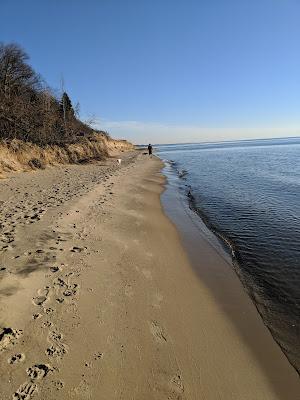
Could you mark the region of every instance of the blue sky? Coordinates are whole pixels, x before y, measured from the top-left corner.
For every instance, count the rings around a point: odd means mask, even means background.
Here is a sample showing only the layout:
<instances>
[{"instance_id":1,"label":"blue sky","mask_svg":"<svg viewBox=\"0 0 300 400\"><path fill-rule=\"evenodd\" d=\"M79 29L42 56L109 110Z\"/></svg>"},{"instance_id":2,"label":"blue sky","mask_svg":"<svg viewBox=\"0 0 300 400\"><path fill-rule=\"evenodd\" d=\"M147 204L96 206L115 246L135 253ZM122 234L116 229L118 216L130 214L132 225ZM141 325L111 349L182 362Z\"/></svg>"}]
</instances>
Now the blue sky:
<instances>
[{"instance_id":1,"label":"blue sky","mask_svg":"<svg viewBox=\"0 0 300 400\"><path fill-rule=\"evenodd\" d=\"M109 131L114 136L125 137L138 143L148 142L161 143L235 139L300 135L300 1L296 0L181 0L81 0L15 1L0 0L1 15L0 40L4 42L17 42L29 53L32 65L52 87L59 89L62 75L66 89L74 103L80 102L82 119L95 116L99 127Z\"/></svg>"}]
</instances>

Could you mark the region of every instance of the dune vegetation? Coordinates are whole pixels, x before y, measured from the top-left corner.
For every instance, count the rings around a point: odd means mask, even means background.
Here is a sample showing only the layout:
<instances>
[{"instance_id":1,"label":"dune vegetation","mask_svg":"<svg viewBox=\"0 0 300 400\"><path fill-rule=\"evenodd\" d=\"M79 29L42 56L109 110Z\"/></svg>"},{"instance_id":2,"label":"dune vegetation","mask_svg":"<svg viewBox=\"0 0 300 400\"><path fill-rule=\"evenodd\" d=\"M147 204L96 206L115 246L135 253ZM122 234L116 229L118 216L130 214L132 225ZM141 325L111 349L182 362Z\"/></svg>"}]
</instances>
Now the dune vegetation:
<instances>
[{"instance_id":1,"label":"dune vegetation","mask_svg":"<svg viewBox=\"0 0 300 400\"><path fill-rule=\"evenodd\" d=\"M14 44L0 44L0 174L9 171L16 171L43 168L50 164L71 163L85 162L91 159L102 159L119 152L131 149L133 145L126 141L112 139L107 132L95 129L87 123L82 122L79 118L78 104L74 107L67 93L63 90L59 95L48 86L39 74L35 72L28 62L29 58L25 51L19 46Z\"/></svg>"}]
</instances>

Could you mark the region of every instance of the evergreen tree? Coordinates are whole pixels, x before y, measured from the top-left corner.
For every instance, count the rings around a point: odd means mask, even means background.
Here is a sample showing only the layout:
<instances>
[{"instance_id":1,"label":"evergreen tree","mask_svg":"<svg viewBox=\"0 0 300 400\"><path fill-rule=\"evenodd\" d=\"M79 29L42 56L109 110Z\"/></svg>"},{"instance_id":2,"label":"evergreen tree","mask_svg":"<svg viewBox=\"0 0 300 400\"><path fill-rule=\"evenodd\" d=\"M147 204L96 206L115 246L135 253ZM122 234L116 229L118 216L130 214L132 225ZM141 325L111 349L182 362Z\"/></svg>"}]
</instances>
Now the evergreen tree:
<instances>
[{"instance_id":1,"label":"evergreen tree","mask_svg":"<svg viewBox=\"0 0 300 400\"><path fill-rule=\"evenodd\" d=\"M71 100L66 92L64 92L61 99L60 104L60 108L62 113L65 120L71 118L69 117L74 117L74 111Z\"/></svg>"}]
</instances>

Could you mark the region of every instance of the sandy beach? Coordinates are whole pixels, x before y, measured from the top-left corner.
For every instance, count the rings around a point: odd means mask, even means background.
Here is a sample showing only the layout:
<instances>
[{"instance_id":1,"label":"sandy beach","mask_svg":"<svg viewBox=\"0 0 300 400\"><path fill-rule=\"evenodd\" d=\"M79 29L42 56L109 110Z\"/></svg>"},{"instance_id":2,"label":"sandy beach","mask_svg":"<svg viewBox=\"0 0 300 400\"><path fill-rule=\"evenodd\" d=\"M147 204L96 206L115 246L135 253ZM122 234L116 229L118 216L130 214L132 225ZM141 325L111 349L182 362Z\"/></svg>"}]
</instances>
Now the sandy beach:
<instances>
[{"instance_id":1,"label":"sandy beach","mask_svg":"<svg viewBox=\"0 0 300 400\"><path fill-rule=\"evenodd\" d=\"M113 399L136 400L184 399L195 400L297 400L300 395L299 377L269 333L226 258L181 214L176 212L180 203L170 204L170 197L165 196L163 204L168 216L164 213L160 197L165 188L165 179L161 172L163 164L157 157L149 158L140 152L123 153L121 166L114 159L82 165L66 165L33 172L13 174L0 181L1 228L0 247L0 399L44 399Z\"/></svg>"}]
</instances>

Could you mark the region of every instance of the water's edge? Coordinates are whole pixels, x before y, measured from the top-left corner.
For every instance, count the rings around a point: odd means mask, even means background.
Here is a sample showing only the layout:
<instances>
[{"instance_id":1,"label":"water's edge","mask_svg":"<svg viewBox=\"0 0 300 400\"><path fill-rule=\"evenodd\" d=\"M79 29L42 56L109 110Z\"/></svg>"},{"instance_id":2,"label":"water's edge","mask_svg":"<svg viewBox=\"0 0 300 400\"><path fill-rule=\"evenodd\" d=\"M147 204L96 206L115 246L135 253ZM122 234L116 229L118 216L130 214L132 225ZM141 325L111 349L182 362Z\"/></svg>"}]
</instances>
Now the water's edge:
<instances>
[{"instance_id":1,"label":"water's edge","mask_svg":"<svg viewBox=\"0 0 300 400\"><path fill-rule=\"evenodd\" d=\"M161 201L164 211L180 232L185 236L185 230L178 217L178 211L174 210L170 206L174 200L182 208L181 212L188 215L190 222L200 231L202 236L209 242L228 264L237 276L243 287L246 293L250 298L256 309L262 321L270 332L273 338L291 365L300 377L300 372L295 364L281 343L277 340L272 327L265 321L263 312L260 308L258 303L255 298L254 292L248 282L245 281L241 272L239 252L234 243L227 238L225 234L216 228L202 210L197 207L194 200L192 188L187 184L183 190L182 183L184 179L184 174L176 170L169 162L158 156L164 164L164 166L161 172L166 178L165 189L161 196Z\"/></svg>"}]
</instances>

